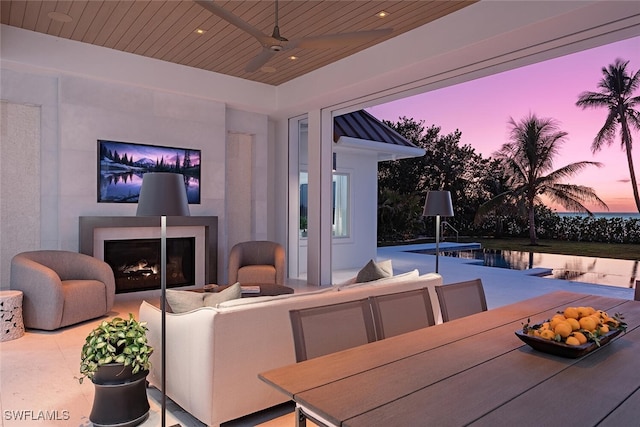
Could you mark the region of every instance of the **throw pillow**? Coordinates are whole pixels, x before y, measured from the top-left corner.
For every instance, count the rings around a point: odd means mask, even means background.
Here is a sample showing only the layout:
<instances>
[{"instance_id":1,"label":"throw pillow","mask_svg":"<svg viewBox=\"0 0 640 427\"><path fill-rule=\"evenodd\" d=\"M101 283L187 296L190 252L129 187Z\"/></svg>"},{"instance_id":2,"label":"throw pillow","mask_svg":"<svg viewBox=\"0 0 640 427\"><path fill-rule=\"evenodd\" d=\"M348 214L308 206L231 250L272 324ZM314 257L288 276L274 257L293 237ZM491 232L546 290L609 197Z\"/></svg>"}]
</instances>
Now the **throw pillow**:
<instances>
[{"instance_id":1,"label":"throw pillow","mask_svg":"<svg viewBox=\"0 0 640 427\"><path fill-rule=\"evenodd\" d=\"M241 287L239 283L235 284L217 293L210 293L206 292L202 293L189 291L171 290L166 290L166 299L173 313L180 313L189 311L208 306L214 306L221 302L239 298L241 297Z\"/></svg>"},{"instance_id":2,"label":"throw pillow","mask_svg":"<svg viewBox=\"0 0 640 427\"><path fill-rule=\"evenodd\" d=\"M214 293L206 293L204 300L204 306L213 307L220 303L227 301L241 298L242 292L241 286L239 282L236 283L220 292Z\"/></svg>"},{"instance_id":3,"label":"throw pillow","mask_svg":"<svg viewBox=\"0 0 640 427\"><path fill-rule=\"evenodd\" d=\"M166 290L166 299L169 306L170 306L173 313L180 313L190 311L203 306L204 297L204 293L200 293L188 291L170 290Z\"/></svg>"},{"instance_id":4,"label":"throw pillow","mask_svg":"<svg viewBox=\"0 0 640 427\"><path fill-rule=\"evenodd\" d=\"M359 271L356 277L356 283L361 283L375 280L383 278L390 277L393 275L391 260L383 261L379 263L376 262L372 259Z\"/></svg>"}]
</instances>

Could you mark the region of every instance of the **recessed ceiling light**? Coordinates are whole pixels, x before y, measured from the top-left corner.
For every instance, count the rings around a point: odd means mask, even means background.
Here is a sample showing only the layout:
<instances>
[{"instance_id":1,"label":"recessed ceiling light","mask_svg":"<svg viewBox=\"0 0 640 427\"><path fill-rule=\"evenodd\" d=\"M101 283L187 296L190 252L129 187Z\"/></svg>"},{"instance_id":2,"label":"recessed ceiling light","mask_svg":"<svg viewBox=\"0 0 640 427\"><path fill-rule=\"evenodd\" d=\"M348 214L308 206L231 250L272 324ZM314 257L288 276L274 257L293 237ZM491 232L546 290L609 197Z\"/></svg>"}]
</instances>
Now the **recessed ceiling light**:
<instances>
[{"instance_id":1,"label":"recessed ceiling light","mask_svg":"<svg viewBox=\"0 0 640 427\"><path fill-rule=\"evenodd\" d=\"M288 57L290 60L294 61L298 59L298 57L294 55L292 55Z\"/></svg>"},{"instance_id":2,"label":"recessed ceiling light","mask_svg":"<svg viewBox=\"0 0 640 427\"><path fill-rule=\"evenodd\" d=\"M380 18L384 18L388 16L389 14L385 11L381 11L377 13L376 16Z\"/></svg>"},{"instance_id":3,"label":"recessed ceiling light","mask_svg":"<svg viewBox=\"0 0 640 427\"><path fill-rule=\"evenodd\" d=\"M195 33L202 35L202 34L206 33L206 30L199 28L198 27L195 31Z\"/></svg>"},{"instance_id":4,"label":"recessed ceiling light","mask_svg":"<svg viewBox=\"0 0 640 427\"><path fill-rule=\"evenodd\" d=\"M267 73L274 73L276 70L276 68L272 66L264 66L260 68L260 71Z\"/></svg>"},{"instance_id":5,"label":"recessed ceiling light","mask_svg":"<svg viewBox=\"0 0 640 427\"><path fill-rule=\"evenodd\" d=\"M48 17L54 21L61 22L65 23L70 22L73 20L71 16L61 12L52 11L47 14Z\"/></svg>"}]
</instances>

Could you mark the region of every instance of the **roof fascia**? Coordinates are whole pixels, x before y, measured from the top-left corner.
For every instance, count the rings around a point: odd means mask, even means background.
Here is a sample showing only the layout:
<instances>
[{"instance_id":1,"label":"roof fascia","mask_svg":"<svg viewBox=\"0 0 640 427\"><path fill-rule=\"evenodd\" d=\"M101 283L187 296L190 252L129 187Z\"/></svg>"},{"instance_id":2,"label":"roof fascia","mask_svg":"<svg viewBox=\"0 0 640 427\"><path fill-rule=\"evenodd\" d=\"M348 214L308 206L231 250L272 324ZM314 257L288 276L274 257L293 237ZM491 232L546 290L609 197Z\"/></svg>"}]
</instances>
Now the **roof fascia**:
<instances>
[{"instance_id":1,"label":"roof fascia","mask_svg":"<svg viewBox=\"0 0 640 427\"><path fill-rule=\"evenodd\" d=\"M418 147L399 146L398 145L369 140L362 139L351 137L341 136L335 144L342 149L376 151L378 155L378 161L395 160L407 158L420 157L424 156L427 152L423 149Z\"/></svg>"}]
</instances>

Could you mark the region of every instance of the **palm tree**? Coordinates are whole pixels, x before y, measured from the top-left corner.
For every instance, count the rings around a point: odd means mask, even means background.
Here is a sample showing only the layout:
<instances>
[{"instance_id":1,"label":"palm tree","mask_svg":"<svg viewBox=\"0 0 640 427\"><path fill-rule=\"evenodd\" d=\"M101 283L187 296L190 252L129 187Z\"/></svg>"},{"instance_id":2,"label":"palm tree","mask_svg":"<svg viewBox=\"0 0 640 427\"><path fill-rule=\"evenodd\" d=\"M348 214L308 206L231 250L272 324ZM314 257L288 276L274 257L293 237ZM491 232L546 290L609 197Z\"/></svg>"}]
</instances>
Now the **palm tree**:
<instances>
[{"instance_id":1,"label":"palm tree","mask_svg":"<svg viewBox=\"0 0 640 427\"><path fill-rule=\"evenodd\" d=\"M595 203L607 209L607 205L597 196L592 188L579 185L561 183L586 167L592 165L600 167L601 163L585 161L568 164L556 170L552 170L553 161L568 133L560 131L556 121L549 118L537 118L533 113L518 123L510 117L510 141L504 144L499 151L494 154L503 164L508 178L507 183L508 189L480 206L476 215L476 221L507 203L514 203L520 212L528 217L530 244L537 245L537 238L535 228L535 205L543 203L539 196L544 195L552 202L558 204L571 211L591 213L583 204L587 202Z\"/></svg>"},{"instance_id":2,"label":"palm tree","mask_svg":"<svg viewBox=\"0 0 640 427\"><path fill-rule=\"evenodd\" d=\"M630 130L630 126L640 131L640 112L634 108L640 104L640 96L632 97L633 93L640 85L640 71L635 73L626 69L629 61L617 59L606 68L602 68L603 77L598 84L601 92L584 92L580 94L576 105L583 108L596 108L603 107L608 109L608 114L604 124L596 136L591 146L592 153L596 153L605 145L610 146L614 141L618 124L620 125L621 145L626 152L632 187L635 201L638 212L640 212L640 196L632 159L632 138Z\"/></svg>"}]
</instances>

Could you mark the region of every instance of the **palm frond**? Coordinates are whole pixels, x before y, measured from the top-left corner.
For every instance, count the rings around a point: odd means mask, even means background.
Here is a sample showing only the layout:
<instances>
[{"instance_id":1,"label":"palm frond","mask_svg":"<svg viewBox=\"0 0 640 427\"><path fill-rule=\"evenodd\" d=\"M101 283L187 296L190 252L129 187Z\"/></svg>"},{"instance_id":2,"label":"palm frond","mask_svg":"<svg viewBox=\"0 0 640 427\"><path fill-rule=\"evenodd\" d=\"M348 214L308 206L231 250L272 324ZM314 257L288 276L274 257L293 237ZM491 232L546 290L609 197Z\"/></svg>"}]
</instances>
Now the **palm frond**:
<instances>
[{"instance_id":1,"label":"palm frond","mask_svg":"<svg viewBox=\"0 0 640 427\"><path fill-rule=\"evenodd\" d=\"M555 184L548 187L546 194L552 201L561 205L568 210L578 212L583 212L591 214L590 210L584 204L594 204L607 210L609 209L606 203L598 197L593 188L581 185L567 184Z\"/></svg>"},{"instance_id":2,"label":"palm frond","mask_svg":"<svg viewBox=\"0 0 640 427\"><path fill-rule=\"evenodd\" d=\"M579 162L575 162L564 166L548 174L545 178L551 183L556 183L560 180L573 177L577 173L590 166L594 166L599 168L603 166L603 164L599 162L587 161L581 161Z\"/></svg>"}]
</instances>

